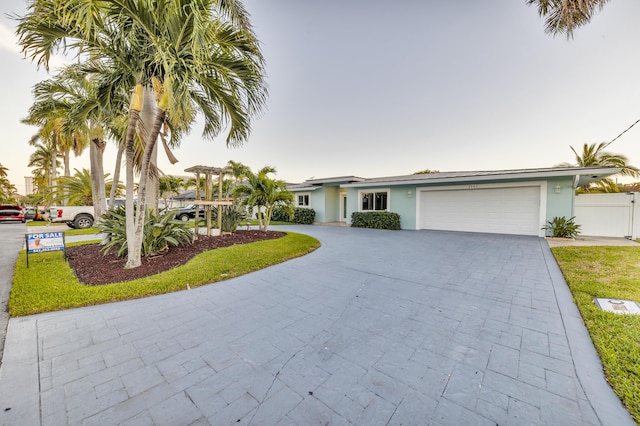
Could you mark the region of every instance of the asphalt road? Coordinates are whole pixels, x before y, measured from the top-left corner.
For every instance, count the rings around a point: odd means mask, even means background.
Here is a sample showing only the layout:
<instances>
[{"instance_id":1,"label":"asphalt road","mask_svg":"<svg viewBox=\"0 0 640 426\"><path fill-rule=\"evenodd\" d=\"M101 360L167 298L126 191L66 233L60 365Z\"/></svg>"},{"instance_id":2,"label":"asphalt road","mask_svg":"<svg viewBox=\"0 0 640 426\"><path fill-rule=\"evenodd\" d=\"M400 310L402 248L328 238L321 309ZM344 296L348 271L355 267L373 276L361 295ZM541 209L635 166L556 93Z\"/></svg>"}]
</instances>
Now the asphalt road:
<instances>
[{"instance_id":1,"label":"asphalt road","mask_svg":"<svg viewBox=\"0 0 640 426\"><path fill-rule=\"evenodd\" d=\"M0 365L2 360L2 355L4 351L4 345L9 317L8 308L8 301L11 289L13 276L14 267L20 250L24 244L24 236L27 232L27 226L21 223L7 222L0 222Z\"/></svg>"}]
</instances>

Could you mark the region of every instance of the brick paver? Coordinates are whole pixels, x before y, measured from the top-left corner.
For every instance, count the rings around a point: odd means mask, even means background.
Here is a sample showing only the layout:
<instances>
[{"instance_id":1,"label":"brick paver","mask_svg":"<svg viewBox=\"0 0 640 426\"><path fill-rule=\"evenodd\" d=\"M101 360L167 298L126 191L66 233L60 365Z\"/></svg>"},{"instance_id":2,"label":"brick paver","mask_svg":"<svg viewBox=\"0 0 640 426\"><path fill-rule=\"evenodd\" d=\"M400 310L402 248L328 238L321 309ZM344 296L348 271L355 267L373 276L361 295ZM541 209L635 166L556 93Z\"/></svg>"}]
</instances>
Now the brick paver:
<instances>
[{"instance_id":1,"label":"brick paver","mask_svg":"<svg viewBox=\"0 0 640 426\"><path fill-rule=\"evenodd\" d=\"M344 424L364 425L557 424L634 424L602 377L602 371L545 241L534 237L419 231L384 231L317 226L288 228L316 236L323 244L316 252L249 275L192 290L138 300L14 319L10 321L0 382L0 424L56 425L67 424L105 425Z\"/></svg>"}]
</instances>

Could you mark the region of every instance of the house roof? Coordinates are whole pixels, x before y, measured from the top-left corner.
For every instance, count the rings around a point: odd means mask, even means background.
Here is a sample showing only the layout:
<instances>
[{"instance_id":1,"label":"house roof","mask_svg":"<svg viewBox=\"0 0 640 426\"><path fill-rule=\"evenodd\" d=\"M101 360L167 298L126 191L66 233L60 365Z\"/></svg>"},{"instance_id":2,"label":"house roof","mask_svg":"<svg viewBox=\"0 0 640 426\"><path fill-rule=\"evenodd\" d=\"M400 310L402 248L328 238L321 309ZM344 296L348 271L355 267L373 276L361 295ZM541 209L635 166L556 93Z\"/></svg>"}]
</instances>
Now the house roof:
<instances>
[{"instance_id":1,"label":"house roof","mask_svg":"<svg viewBox=\"0 0 640 426\"><path fill-rule=\"evenodd\" d=\"M353 176L343 176L341 177L334 177L313 179L309 179L301 183L297 184L289 184L288 189L293 192L307 191L311 191L315 190L324 186L343 186L350 183L366 181L366 179L364 178Z\"/></svg>"},{"instance_id":2,"label":"house roof","mask_svg":"<svg viewBox=\"0 0 640 426\"><path fill-rule=\"evenodd\" d=\"M620 172L622 168L610 167L554 167L552 168L543 168L485 171L472 171L442 172L426 174L417 174L366 179L361 181L342 184L341 187L368 187L375 185L395 186L406 185L475 182L484 181L509 180L528 180L558 177L572 177L574 181L574 187L582 186L594 181L601 179Z\"/></svg>"}]
</instances>

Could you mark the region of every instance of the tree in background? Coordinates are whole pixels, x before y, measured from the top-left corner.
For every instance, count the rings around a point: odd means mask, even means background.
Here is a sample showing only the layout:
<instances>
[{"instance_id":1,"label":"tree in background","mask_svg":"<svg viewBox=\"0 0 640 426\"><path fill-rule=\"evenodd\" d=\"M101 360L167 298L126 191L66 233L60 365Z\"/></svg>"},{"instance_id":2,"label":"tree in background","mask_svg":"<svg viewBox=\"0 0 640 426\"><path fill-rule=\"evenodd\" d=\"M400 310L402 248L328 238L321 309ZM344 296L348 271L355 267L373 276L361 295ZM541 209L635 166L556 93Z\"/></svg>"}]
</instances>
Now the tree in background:
<instances>
[{"instance_id":1,"label":"tree in background","mask_svg":"<svg viewBox=\"0 0 640 426\"><path fill-rule=\"evenodd\" d=\"M584 144L582 152L578 153L573 147L570 147L575 156L575 163L562 163L558 165L561 167L616 167L622 169L619 175L627 177L636 177L640 176L640 169L628 164L628 158L621 154L617 154L605 151L606 147L611 143L602 143ZM582 188L583 190L588 191L591 189L597 189L602 192L619 192L618 186L612 176L592 183Z\"/></svg>"},{"instance_id":2,"label":"tree in background","mask_svg":"<svg viewBox=\"0 0 640 426\"><path fill-rule=\"evenodd\" d=\"M17 191L15 186L9 181L7 173L9 169L0 164L0 202L5 203L16 203L15 195Z\"/></svg>"},{"instance_id":3,"label":"tree in background","mask_svg":"<svg viewBox=\"0 0 640 426\"><path fill-rule=\"evenodd\" d=\"M276 173L276 168L269 166L265 166L255 174L247 167L244 171L243 177L244 177L243 183L234 189L234 195L240 196L250 212L256 207L257 213L259 229L266 232L268 228L274 208L280 206L289 214L293 212L294 206L294 196L287 188L286 181L271 179L268 175ZM262 210L264 206L264 215Z\"/></svg>"},{"instance_id":4,"label":"tree in background","mask_svg":"<svg viewBox=\"0 0 640 426\"><path fill-rule=\"evenodd\" d=\"M172 208L174 196L180 195L180 190L184 187L185 183L183 178L175 176L161 176L159 180L159 186L160 196L164 199L164 203L166 208Z\"/></svg>"},{"instance_id":5,"label":"tree in background","mask_svg":"<svg viewBox=\"0 0 640 426\"><path fill-rule=\"evenodd\" d=\"M46 199L49 203L54 202L60 202L65 198L68 205L84 205L88 206L93 205L93 191L91 171L87 169L80 170L75 169L75 174L69 177L65 176L59 177L55 185L51 188L51 192ZM108 178L109 174L105 174L102 179L107 190L110 191L113 184L112 180ZM120 183L116 188L116 193L121 194L124 188Z\"/></svg>"}]
</instances>

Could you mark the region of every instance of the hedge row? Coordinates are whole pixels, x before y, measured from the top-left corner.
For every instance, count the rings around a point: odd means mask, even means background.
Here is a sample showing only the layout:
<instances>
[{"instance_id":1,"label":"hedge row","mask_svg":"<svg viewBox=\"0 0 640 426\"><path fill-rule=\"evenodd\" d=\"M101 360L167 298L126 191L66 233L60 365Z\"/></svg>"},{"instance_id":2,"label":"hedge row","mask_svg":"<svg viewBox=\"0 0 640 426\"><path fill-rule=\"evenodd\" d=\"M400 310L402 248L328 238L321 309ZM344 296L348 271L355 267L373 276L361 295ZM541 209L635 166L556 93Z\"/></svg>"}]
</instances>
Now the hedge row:
<instances>
[{"instance_id":1,"label":"hedge row","mask_svg":"<svg viewBox=\"0 0 640 426\"><path fill-rule=\"evenodd\" d=\"M392 212L353 212L351 218L351 227L368 228L379 229L396 230L400 230L400 215Z\"/></svg>"},{"instance_id":2,"label":"hedge row","mask_svg":"<svg viewBox=\"0 0 640 426\"><path fill-rule=\"evenodd\" d=\"M315 210L308 208L304 208L296 207L292 218L286 213L283 208L277 207L273 209L271 220L274 221L289 222L301 224L313 224L315 219Z\"/></svg>"}]
</instances>

